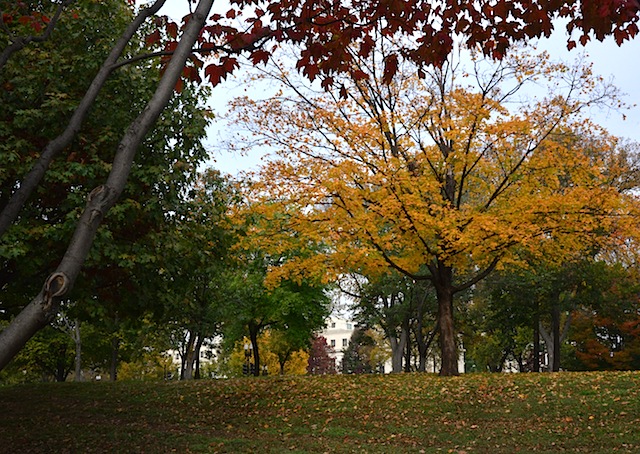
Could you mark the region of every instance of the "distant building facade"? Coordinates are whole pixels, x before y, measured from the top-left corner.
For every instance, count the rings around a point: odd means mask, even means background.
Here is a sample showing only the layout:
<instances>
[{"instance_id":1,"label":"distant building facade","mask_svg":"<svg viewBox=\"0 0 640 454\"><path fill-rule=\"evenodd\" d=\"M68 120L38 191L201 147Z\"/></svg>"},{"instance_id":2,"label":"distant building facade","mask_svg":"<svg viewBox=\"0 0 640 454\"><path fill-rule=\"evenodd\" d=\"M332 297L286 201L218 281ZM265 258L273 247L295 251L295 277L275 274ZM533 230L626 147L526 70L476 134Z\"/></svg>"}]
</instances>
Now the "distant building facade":
<instances>
[{"instance_id":1,"label":"distant building facade","mask_svg":"<svg viewBox=\"0 0 640 454\"><path fill-rule=\"evenodd\" d=\"M327 339L327 343L333 350L332 357L335 358L336 370L341 371L342 360L344 356L344 352L347 348L352 335L355 329L355 324L348 319L332 316L327 321L325 329L320 334Z\"/></svg>"}]
</instances>

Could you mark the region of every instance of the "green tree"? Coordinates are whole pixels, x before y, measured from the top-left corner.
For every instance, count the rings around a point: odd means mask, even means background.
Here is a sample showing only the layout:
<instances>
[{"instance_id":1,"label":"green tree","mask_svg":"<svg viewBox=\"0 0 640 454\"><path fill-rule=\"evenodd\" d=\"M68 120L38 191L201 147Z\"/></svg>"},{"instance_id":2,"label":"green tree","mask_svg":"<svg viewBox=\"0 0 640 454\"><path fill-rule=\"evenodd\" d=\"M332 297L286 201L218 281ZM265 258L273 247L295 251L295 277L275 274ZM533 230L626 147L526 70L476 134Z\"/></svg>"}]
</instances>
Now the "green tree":
<instances>
[{"instance_id":1,"label":"green tree","mask_svg":"<svg viewBox=\"0 0 640 454\"><path fill-rule=\"evenodd\" d=\"M384 364L383 356L379 354L379 347L377 337L374 330L363 328L359 326L354 331L352 335L347 348L344 352L341 367L342 373L349 374L378 373L382 371Z\"/></svg>"},{"instance_id":2,"label":"green tree","mask_svg":"<svg viewBox=\"0 0 640 454\"><path fill-rule=\"evenodd\" d=\"M286 258L277 259L255 251L251 251L236 258L237 263L227 276L228 293L226 301L223 328L225 342L234 342L246 336L250 339L253 355L254 373L258 375L261 362L258 341L259 335L268 328L272 333L281 332L289 344L299 348L309 346L314 332L322 327L329 313L330 301L326 293L326 286L306 280L298 282L291 280L283 280L272 286L265 283L268 267L277 266Z\"/></svg>"},{"instance_id":3,"label":"green tree","mask_svg":"<svg viewBox=\"0 0 640 454\"><path fill-rule=\"evenodd\" d=\"M163 227L167 212L192 181L196 166L207 156L201 143L210 116L200 103L207 91L186 85L168 101L168 107L140 147L121 200L105 219L84 267L82 282L70 296L83 307L75 312L79 319L109 325L120 323L128 317L138 320L154 301L144 299L144 286L152 286L153 279L157 280L157 257L153 252L153 239ZM135 111L142 108L160 77L160 65L149 64L144 78L140 68L124 67L106 83L107 92L97 98L94 107L97 111L86 121L68 150L68 159L55 161L50 166L47 179L23 210L24 215L2 238L2 275L7 277L1 304L7 315L13 315L26 294L38 292L32 276L46 277L51 263L64 252L63 245L69 241L87 195L109 172L112 150L117 147L118 135L135 117ZM121 2L114 1L110 3L78 2L76 20L60 24L59 31L44 47L21 53L5 67L4 76L12 88L3 93L8 107L1 118L7 140L3 149L20 157L19 165L12 165L3 173L1 194L8 197L12 186L23 170L34 162L34 151L54 137L61 118L68 118L74 106L90 82L91 69L103 59L111 45L107 37L115 36L131 17ZM80 58L86 43L64 39L67 35L84 28L97 34L85 33L86 39L99 42L90 58ZM108 327L113 347L111 374L115 378L119 343L116 326ZM41 261L24 260L42 250ZM29 73L19 69L19 64L31 67ZM110 27L98 27L99 22L107 23ZM107 310L98 310L102 304ZM131 46L142 44L134 41Z\"/></svg>"},{"instance_id":4,"label":"green tree","mask_svg":"<svg viewBox=\"0 0 640 454\"><path fill-rule=\"evenodd\" d=\"M156 308L158 323L169 326L172 332L173 348L179 351L182 358L181 379L198 378L200 350L205 341L219 334L223 313L223 305L228 304L227 270L231 265L230 248L235 240L235 234L228 218L229 210L237 197L233 182L216 171L210 169L200 174L198 182L172 211L166 229L158 234L155 252L160 266L161 284L158 288Z\"/></svg>"}]
</instances>

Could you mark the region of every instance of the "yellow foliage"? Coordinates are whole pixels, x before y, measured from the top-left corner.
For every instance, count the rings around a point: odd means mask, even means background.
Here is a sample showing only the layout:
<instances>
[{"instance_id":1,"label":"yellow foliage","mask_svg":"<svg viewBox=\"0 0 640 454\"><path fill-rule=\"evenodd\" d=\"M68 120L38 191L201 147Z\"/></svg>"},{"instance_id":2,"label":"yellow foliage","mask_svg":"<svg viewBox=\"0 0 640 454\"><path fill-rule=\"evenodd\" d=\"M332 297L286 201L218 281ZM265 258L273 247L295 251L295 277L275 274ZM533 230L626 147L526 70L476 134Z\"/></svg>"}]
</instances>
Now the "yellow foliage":
<instances>
[{"instance_id":1,"label":"yellow foliage","mask_svg":"<svg viewBox=\"0 0 640 454\"><path fill-rule=\"evenodd\" d=\"M616 139L575 113L589 103L596 83L588 68L571 68L549 62L547 55L538 58L515 57L510 63L517 85L533 79L563 80L569 85L568 93L550 92L548 97L521 106L516 113L508 108L506 95L497 88L463 86L431 83L407 76L385 90L366 87L348 100L337 101L324 95L294 105L279 98L259 104L239 100L237 104L258 134L281 146L280 157L265 165L253 187L246 211L236 213L239 219L254 220L246 240L251 246L281 253L297 250L296 257L272 272L270 280L320 275L329 280L343 272L381 273L390 266L409 275L430 277L429 267L444 265L462 274L473 273L500 262L519 262L522 252L560 261L593 248L615 248L622 238L637 237L638 198L619 183L628 171ZM494 77L504 77L498 70Z\"/></svg>"},{"instance_id":2,"label":"yellow foliage","mask_svg":"<svg viewBox=\"0 0 640 454\"><path fill-rule=\"evenodd\" d=\"M258 345L260 356L261 368L266 364L268 375L280 375L280 366L277 354L272 351L272 335L268 330L259 336L258 341ZM242 375L242 367L245 362L245 353L244 346L250 344L250 340L245 337L242 341L238 341L229 356L226 363L227 373L230 376L238 376ZM307 371L308 358L309 358L308 352L301 350L293 352L285 364L284 375L305 375ZM251 361L253 364L253 357Z\"/></svg>"}]
</instances>

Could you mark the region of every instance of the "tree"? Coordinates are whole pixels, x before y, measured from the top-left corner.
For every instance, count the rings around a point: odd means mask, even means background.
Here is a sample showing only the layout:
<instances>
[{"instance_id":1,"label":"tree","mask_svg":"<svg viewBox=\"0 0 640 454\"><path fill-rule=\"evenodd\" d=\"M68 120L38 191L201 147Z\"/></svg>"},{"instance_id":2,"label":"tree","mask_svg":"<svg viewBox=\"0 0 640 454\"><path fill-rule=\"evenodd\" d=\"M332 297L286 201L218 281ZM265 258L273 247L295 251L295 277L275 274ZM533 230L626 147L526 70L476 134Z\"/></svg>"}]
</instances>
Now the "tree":
<instances>
[{"instance_id":1,"label":"tree","mask_svg":"<svg viewBox=\"0 0 640 454\"><path fill-rule=\"evenodd\" d=\"M331 355L334 353L333 349L329 346L326 339L322 336L314 336L311 345L309 355L307 370L308 374L314 375L336 374L336 369L335 358Z\"/></svg>"},{"instance_id":2,"label":"tree","mask_svg":"<svg viewBox=\"0 0 640 454\"><path fill-rule=\"evenodd\" d=\"M426 282L413 280L391 269L388 273L366 280L362 277L351 279L353 290L346 290L356 300L353 308L358 325L380 327L391 348L391 364L393 373L412 370L411 358L413 351L417 350L418 361L416 367L418 371L425 372L427 355L435 334L433 304L435 296Z\"/></svg>"},{"instance_id":3,"label":"tree","mask_svg":"<svg viewBox=\"0 0 640 454\"><path fill-rule=\"evenodd\" d=\"M155 312L157 323L171 327L174 348L180 352L182 361L181 379L198 378L200 350L204 342L219 334L223 315L222 305L228 297L226 287L227 269L231 262L229 250L235 240L231 225L228 220L229 210L237 197L231 181L214 170L210 169L201 173L196 185L176 203L167 215L167 228L157 233L155 254L160 268L161 283L154 295L157 305Z\"/></svg>"},{"instance_id":4,"label":"tree","mask_svg":"<svg viewBox=\"0 0 640 454\"><path fill-rule=\"evenodd\" d=\"M353 272L373 276L391 268L415 281L429 281L438 300L437 316L443 375L457 375L458 350L454 320L454 296L472 287L491 273L499 263L518 262L522 249L559 260L596 242L606 242L613 232L632 231L632 213L637 207L634 196L616 189L614 183L622 170L609 164L616 159L616 140L581 118L580 111L587 106L615 99L615 93L606 85L599 86L587 67L551 63L545 55L509 57L494 66L475 59L468 78L454 61L424 73L424 80L414 76L416 68L403 68L387 86L378 62L395 47L381 40L378 58L357 60L358 73L368 73L368 80L347 76L342 83L353 86L348 99L314 93L295 82L286 70L276 67L270 74L293 92L293 96L280 95L260 103L242 97L237 103L239 115L234 118L281 155L263 168L263 182L255 190L256 200L277 201L271 205L255 203L265 220L263 232L255 231L256 241L281 247L293 231L310 243L323 246L321 255L284 264L281 271L322 270L332 276ZM532 81L550 84L550 96L519 105L517 113L505 107ZM282 204L298 214L281 218ZM554 83L568 90L559 92Z\"/></svg>"},{"instance_id":5,"label":"tree","mask_svg":"<svg viewBox=\"0 0 640 454\"><path fill-rule=\"evenodd\" d=\"M165 213L172 208L176 198L191 184L195 168L207 155L201 143L209 117L199 102L207 92L185 83L182 91L173 95L155 128L138 148L131 173L121 199L105 219L83 269L83 280L64 304L75 318L100 326L113 343L111 375L115 378L121 330L118 326L128 317L139 320L154 302L143 299L142 285L151 286L158 276L156 258L150 245L165 223ZM134 119L136 106L143 106L160 76L160 64L149 64L146 77L141 78L138 68L123 68L106 83L107 88L122 87L97 97L93 106L98 111L85 121L76 141L69 145L67 159L51 162L46 182L35 191L35 197L24 206L21 217L2 238L2 265L0 275L5 276L1 306L5 317L14 315L25 295L38 290L34 275L44 279L70 239L85 196L106 177L118 138L113 132L123 129ZM130 16L128 10L121 2L111 1L98 6L91 2L79 2L74 6L75 20L60 24L55 35L46 44L19 55L5 66L3 76L8 82L8 89L1 94L6 107L1 114L4 147L8 157L17 156L0 176L0 194L8 197L21 171L33 163L35 149L55 136L61 118L69 117L74 103L82 98L86 86L90 84L90 72L111 49L108 37L117 35ZM85 42L67 41L61 37L82 30L85 39L98 42L91 53L78 57L85 47ZM39 254L39 260L27 259ZM132 41L134 49L140 42Z\"/></svg>"},{"instance_id":6,"label":"tree","mask_svg":"<svg viewBox=\"0 0 640 454\"><path fill-rule=\"evenodd\" d=\"M419 40L408 40L403 52L390 54L385 62L385 80L389 81L397 69L398 55L406 55L420 66L432 64L441 65L452 48L454 33L466 39L469 46L481 48L486 54L501 58L511 42L552 33L554 17L567 17L567 31L582 31L581 43L588 41L591 33L599 40L612 34L619 44L637 34L638 1L583 1L578 5L553 2L522 9L520 2L503 0L494 4L448 2L444 5L421 1L402 3L391 7L385 2L371 1L354 8L338 2L318 2L307 0L288 2L237 1L226 14L215 14L205 26L213 1L200 0L192 14L186 17L182 27L169 20L159 20L165 35L156 29L147 36L149 46L164 41L164 50L151 55L164 57L165 71L158 88L145 109L123 135L106 183L92 191L73 238L59 265L52 265L42 290L0 336L0 367L4 367L33 334L53 319L63 298L73 286L101 221L120 195L124 187L136 149L168 100L181 75L199 80L198 68L205 65L193 52L209 54L215 57L204 69L211 83L216 85L238 67L236 54L246 52L254 64L266 61L270 53L263 46L270 41L297 43L301 48L297 65L311 80L322 73L324 87L332 87L334 73L351 71L353 59L348 50L351 43L359 43L360 53L366 56L371 52L372 37L378 30L375 24L382 24L384 36L420 34ZM93 103L93 93L99 90L108 74L123 62L116 63L126 44L140 26L165 3L159 0L140 14L117 42L84 99L75 118L55 146L47 147L52 152L43 154L31 173L16 185L13 195L20 194L5 206L1 216L7 226L16 219L23 203L43 176L50 161L76 133L76 129ZM2 34L0 41L4 51L15 45L23 51L39 40L31 39L49 19L46 14L34 15L39 7L57 7L45 2L30 3L27 11L22 10L25 2L19 2L2 11ZM237 17L243 17L244 23L239 28L229 23ZM131 64L150 57L130 58Z\"/></svg>"},{"instance_id":7,"label":"tree","mask_svg":"<svg viewBox=\"0 0 640 454\"><path fill-rule=\"evenodd\" d=\"M384 356L381 352L378 343L378 336L374 330L363 328L359 326L354 330L347 348L344 352L341 367L342 373L349 374L375 373L382 372L384 365Z\"/></svg>"},{"instance_id":8,"label":"tree","mask_svg":"<svg viewBox=\"0 0 640 454\"><path fill-rule=\"evenodd\" d=\"M238 260L240 266L227 275L228 292L223 327L225 342L235 342L245 336L250 340L255 375L259 375L261 362L258 340L261 333L268 329L271 333L282 332L287 341L297 349L310 344L313 332L321 327L329 314L329 301L323 285L309 280L297 282L290 280L284 280L274 285L266 284L265 280L268 268L279 264L287 258L277 258L255 251L250 251Z\"/></svg>"},{"instance_id":9,"label":"tree","mask_svg":"<svg viewBox=\"0 0 640 454\"><path fill-rule=\"evenodd\" d=\"M49 275L41 291L0 334L0 367L4 367L34 333L46 325L57 312L62 298L72 287L89 252L101 221L122 193L129 175L138 146L151 128L171 97L173 90L211 6L211 0L205 0L200 3L186 29L185 34L169 62L154 94L141 114L133 121L121 140L110 172L105 184L97 187L89 195L87 205L80 218L76 229L62 260L53 273Z\"/></svg>"}]
</instances>

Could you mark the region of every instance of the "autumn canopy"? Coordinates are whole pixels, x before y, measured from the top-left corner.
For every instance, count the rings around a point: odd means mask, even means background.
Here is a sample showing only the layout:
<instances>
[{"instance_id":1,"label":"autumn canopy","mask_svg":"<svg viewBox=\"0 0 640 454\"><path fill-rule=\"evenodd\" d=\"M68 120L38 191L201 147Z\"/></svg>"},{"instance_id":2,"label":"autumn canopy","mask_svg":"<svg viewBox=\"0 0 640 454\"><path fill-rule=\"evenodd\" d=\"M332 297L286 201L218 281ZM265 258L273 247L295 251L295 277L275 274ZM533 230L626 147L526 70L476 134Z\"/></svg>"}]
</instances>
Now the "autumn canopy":
<instances>
[{"instance_id":1,"label":"autumn canopy","mask_svg":"<svg viewBox=\"0 0 640 454\"><path fill-rule=\"evenodd\" d=\"M254 65L265 63L281 44L291 45L295 50L295 69L311 81L318 79L325 90L336 89L344 100L351 90L374 80L358 63L375 55L379 37L398 43L392 51L385 53L381 62L379 82L390 86L406 61L412 65L419 81L443 68L457 41L481 55L503 60L514 43L551 34L556 23L563 23L569 33L568 47L613 35L618 45L638 34L638 0L516 1L467 2L450 0L382 1L341 1L333 0L231 1L228 10L212 14L213 0L189 1L193 11L178 24L164 16L155 16L166 0L157 0L136 13L102 64L95 67L95 77L67 125L63 125L55 139L43 144L32 170L9 184L11 194L2 194L1 235L19 218L21 209L44 176L50 163L72 143L109 76L123 66L133 66L157 57L164 63L162 78L135 120L118 132L120 139L108 177L87 196L87 203L67 250L47 272L42 289L0 335L0 368L5 366L33 334L52 320L75 283L103 219L124 191L138 148L183 80L198 81L202 78L217 86L239 67L239 56L247 56ZM318 203L330 197L346 214L366 223L371 216L394 220L396 230L373 221L378 228L365 233L388 265L392 254L399 260L396 267L418 274L410 256L417 254L430 266L442 266L438 276L448 278L447 299L452 292L450 275L453 257L463 252L483 257L478 264L490 269L496 262L486 250L499 250L515 236L533 241L542 237L541 232L561 233L561 216L548 216L552 205L544 205L543 193L567 192L575 210L591 210L594 199L579 188L600 185L603 156L594 156L589 162L576 162L570 150L588 148L585 138L572 132L552 140L535 136L545 129L509 116L497 130L482 132L496 137L494 145L501 158L484 159L490 150L475 142L447 151L451 131L462 129L465 137L475 132L474 123L492 129L488 108L504 117L499 104L492 99L457 89L443 94L454 110L444 119L457 124L442 123L442 142L422 149L409 159L399 153L384 157L384 172L370 171L382 166L381 156L368 156L365 168L354 166L352 160L318 170L336 184L346 174L351 176L340 191L331 188ZM35 6L28 2L3 2L0 71L11 58L51 36L60 21L74 21L73 0ZM536 197L520 198L522 206L508 205L500 212L508 224L524 213L525 217L546 216L547 230L538 226L536 232L494 232L494 207L503 192L535 194L531 174L517 173L525 166L546 166L550 159L564 159L558 164L582 169L571 176L574 186L545 174ZM145 26L147 54L135 55L125 52L130 41ZM537 162L523 141L533 139L546 161ZM427 191L444 191L445 199L424 206ZM447 182L452 176L464 178L464 185L449 187ZM552 111L564 110L567 100L549 106ZM482 190L483 199L460 188ZM456 235L460 225L475 234ZM513 143L522 141L516 154L509 154ZM406 183L418 179L421 190ZM386 246L398 240L399 251ZM372 145L360 142L355 148L359 150ZM351 88L344 86L345 76L354 84ZM619 208L604 204L606 213ZM519 177L514 185L506 175ZM344 140L366 140L369 135ZM417 208L418 218L407 207ZM606 192L596 193L604 201ZM419 140L411 145L420 150ZM368 198L363 206L363 190Z\"/></svg>"}]
</instances>

